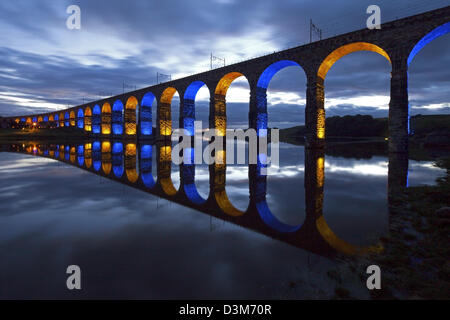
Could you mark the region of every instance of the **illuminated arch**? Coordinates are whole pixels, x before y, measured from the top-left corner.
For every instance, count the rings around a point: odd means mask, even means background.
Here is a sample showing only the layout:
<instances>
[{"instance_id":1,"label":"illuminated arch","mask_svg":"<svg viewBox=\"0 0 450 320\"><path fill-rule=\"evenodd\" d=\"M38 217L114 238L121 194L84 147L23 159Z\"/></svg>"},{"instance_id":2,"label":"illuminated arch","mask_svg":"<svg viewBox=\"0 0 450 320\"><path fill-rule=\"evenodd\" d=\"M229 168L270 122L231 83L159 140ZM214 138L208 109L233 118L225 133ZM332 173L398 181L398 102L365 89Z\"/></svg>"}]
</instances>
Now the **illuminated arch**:
<instances>
[{"instance_id":1,"label":"illuminated arch","mask_svg":"<svg viewBox=\"0 0 450 320\"><path fill-rule=\"evenodd\" d=\"M70 125L71 127L75 127L76 123L76 118L75 113L72 109L69 114Z\"/></svg>"},{"instance_id":2,"label":"illuminated arch","mask_svg":"<svg viewBox=\"0 0 450 320\"><path fill-rule=\"evenodd\" d=\"M302 227L303 223L297 225L293 225L287 224L279 220L272 212L269 207L265 197L267 190L267 175L261 174L262 170L267 170L267 154L260 153L258 156L256 185L255 187L258 193L263 193L264 197L260 196L256 201L255 205L258 213L261 218L266 225L279 232L284 233L292 233L298 231Z\"/></svg>"},{"instance_id":3,"label":"illuminated arch","mask_svg":"<svg viewBox=\"0 0 450 320\"><path fill-rule=\"evenodd\" d=\"M90 107L86 107L84 113L84 130L87 132L91 132L92 130L92 111Z\"/></svg>"},{"instance_id":4,"label":"illuminated arch","mask_svg":"<svg viewBox=\"0 0 450 320\"><path fill-rule=\"evenodd\" d=\"M321 79L325 79L328 72L331 68L338 60L347 55L354 52L363 51L368 51L375 52L379 54L384 57L391 63L391 59L385 50L378 46L370 43L364 42L357 42L344 45L335 50L324 59L319 68L318 75Z\"/></svg>"},{"instance_id":5,"label":"illuminated arch","mask_svg":"<svg viewBox=\"0 0 450 320\"><path fill-rule=\"evenodd\" d=\"M99 134L101 131L101 109L99 105L97 104L96 104L93 109L92 116L92 132L95 134Z\"/></svg>"},{"instance_id":6,"label":"illuminated arch","mask_svg":"<svg viewBox=\"0 0 450 320\"><path fill-rule=\"evenodd\" d=\"M49 118L46 114L43 118L43 122L48 122L49 120Z\"/></svg>"},{"instance_id":7,"label":"illuminated arch","mask_svg":"<svg viewBox=\"0 0 450 320\"><path fill-rule=\"evenodd\" d=\"M296 62L289 60L282 60L272 64L266 68L260 76L257 83L257 117L256 122L257 134L260 135L260 129L267 129L268 125L267 103L266 92L269 84L274 75L283 69L291 66L295 66L300 67L303 71L303 68Z\"/></svg>"},{"instance_id":8,"label":"illuminated arch","mask_svg":"<svg viewBox=\"0 0 450 320\"><path fill-rule=\"evenodd\" d=\"M423 37L414 47L411 52L409 56L407 61L409 66L410 64L413 60L416 55L428 44L434 40L446 34L450 33L450 22L447 23L442 25L436 28Z\"/></svg>"},{"instance_id":9,"label":"illuminated arch","mask_svg":"<svg viewBox=\"0 0 450 320\"><path fill-rule=\"evenodd\" d=\"M118 178L122 177L124 172L123 153L123 143L121 142L115 142L113 143L112 152L112 166L114 175Z\"/></svg>"},{"instance_id":10,"label":"illuminated arch","mask_svg":"<svg viewBox=\"0 0 450 320\"><path fill-rule=\"evenodd\" d=\"M122 101L120 100L116 100L113 105L112 112L112 131L114 135L122 135L123 133L123 110L124 110Z\"/></svg>"},{"instance_id":11,"label":"illuminated arch","mask_svg":"<svg viewBox=\"0 0 450 320\"><path fill-rule=\"evenodd\" d=\"M111 147L111 143L108 141L103 141L101 145L101 164L103 172L107 175L109 175L112 169L112 162Z\"/></svg>"},{"instance_id":12,"label":"illuminated arch","mask_svg":"<svg viewBox=\"0 0 450 320\"><path fill-rule=\"evenodd\" d=\"M171 173L171 164L172 160L171 159L172 147L169 145L164 145L159 147L159 162L160 168L158 171L158 179L163 190L167 195L171 196L176 195L177 191L172 181L170 173Z\"/></svg>"},{"instance_id":13,"label":"illuminated arch","mask_svg":"<svg viewBox=\"0 0 450 320\"><path fill-rule=\"evenodd\" d=\"M197 204L203 204L206 200L199 193L195 184L195 175L194 152L193 147L188 149L184 150L184 161L181 169L182 178L184 182L183 187L186 194L190 201ZM185 92L183 99L183 106L182 115L183 127L186 135L194 136L195 132L194 121L195 123L195 99L200 88L207 85L201 81L195 81L189 85Z\"/></svg>"},{"instance_id":14,"label":"illuminated arch","mask_svg":"<svg viewBox=\"0 0 450 320\"><path fill-rule=\"evenodd\" d=\"M42 116L38 116L37 121L38 124L41 124L43 121L43 117Z\"/></svg>"},{"instance_id":15,"label":"illuminated arch","mask_svg":"<svg viewBox=\"0 0 450 320\"><path fill-rule=\"evenodd\" d=\"M214 164L215 178L214 184L217 186L214 196L217 203L222 210L227 214L231 216L239 216L244 214L244 211L242 211L233 206L229 199L225 189L226 169L226 150L216 152L216 163ZM227 127L226 120L226 103L225 96L232 82L244 74L237 72L231 72L222 77L215 89L214 114L214 125L219 136L225 136Z\"/></svg>"},{"instance_id":16,"label":"illuminated arch","mask_svg":"<svg viewBox=\"0 0 450 320\"><path fill-rule=\"evenodd\" d=\"M95 171L99 171L101 167L102 163L101 158L101 145L100 141L94 141L92 144L92 153L93 167Z\"/></svg>"},{"instance_id":17,"label":"illuminated arch","mask_svg":"<svg viewBox=\"0 0 450 320\"><path fill-rule=\"evenodd\" d=\"M64 114L62 111L59 115L59 123L60 121L59 125L60 127L64 127L65 126L64 119Z\"/></svg>"},{"instance_id":18,"label":"illuminated arch","mask_svg":"<svg viewBox=\"0 0 450 320\"><path fill-rule=\"evenodd\" d=\"M26 124L29 126L31 126L33 121L32 120L31 116L30 118L29 116L26 120Z\"/></svg>"},{"instance_id":19,"label":"illuminated arch","mask_svg":"<svg viewBox=\"0 0 450 320\"><path fill-rule=\"evenodd\" d=\"M111 107L109 103L104 103L102 107L101 113L101 124L102 134L107 135L111 134Z\"/></svg>"},{"instance_id":20,"label":"illuminated arch","mask_svg":"<svg viewBox=\"0 0 450 320\"><path fill-rule=\"evenodd\" d=\"M130 143L126 145L125 150L125 169L127 178L131 183L135 183L138 179L139 175L137 171L137 149L136 144L132 143Z\"/></svg>"},{"instance_id":21,"label":"illuminated arch","mask_svg":"<svg viewBox=\"0 0 450 320\"><path fill-rule=\"evenodd\" d=\"M91 168L92 164L92 144L90 143L85 143L84 148L84 153L85 165L87 169Z\"/></svg>"},{"instance_id":22,"label":"illuminated arch","mask_svg":"<svg viewBox=\"0 0 450 320\"><path fill-rule=\"evenodd\" d=\"M138 105L138 100L133 96L132 96L128 98L128 99L125 106L124 118L125 124L125 134L128 135L136 135L137 130L136 119L136 112Z\"/></svg>"},{"instance_id":23,"label":"illuminated arch","mask_svg":"<svg viewBox=\"0 0 450 320\"><path fill-rule=\"evenodd\" d=\"M147 145L143 145L141 146L140 157L141 155L140 161L140 165L141 179L144 185L149 188L153 188L155 185L155 180L152 174L152 145L148 144Z\"/></svg>"},{"instance_id":24,"label":"illuminated arch","mask_svg":"<svg viewBox=\"0 0 450 320\"><path fill-rule=\"evenodd\" d=\"M194 136L195 108L195 99L198 92L202 87L207 85L201 81L195 81L189 85L185 92L184 97L183 116L182 114L183 122L183 127L189 135Z\"/></svg>"},{"instance_id":25,"label":"illuminated arch","mask_svg":"<svg viewBox=\"0 0 450 320\"><path fill-rule=\"evenodd\" d=\"M78 109L77 116L77 127L80 129L84 129L84 113L83 109L79 108L81 109Z\"/></svg>"},{"instance_id":26,"label":"illuminated arch","mask_svg":"<svg viewBox=\"0 0 450 320\"><path fill-rule=\"evenodd\" d=\"M171 87L167 87L163 92L160 100L161 104L159 110L159 116L160 134L163 136L171 136L172 132L171 105L172 99L175 93L177 92L175 88Z\"/></svg>"},{"instance_id":27,"label":"illuminated arch","mask_svg":"<svg viewBox=\"0 0 450 320\"><path fill-rule=\"evenodd\" d=\"M152 117L152 105L154 101L156 98L154 94L150 92L149 92L144 95L144 96L141 102L141 107L140 105L141 110L140 119L140 127L141 135L149 136L152 135L152 128L153 124Z\"/></svg>"},{"instance_id":28,"label":"illuminated arch","mask_svg":"<svg viewBox=\"0 0 450 320\"><path fill-rule=\"evenodd\" d=\"M85 161L84 154L84 145L78 145L77 148L77 157L78 165L82 167L84 164L84 159Z\"/></svg>"},{"instance_id":29,"label":"illuminated arch","mask_svg":"<svg viewBox=\"0 0 450 320\"><path fill-rule=\"evenodd\" d=\"M70 147L69 152L69 159L71 163L75 163L76 158L77 154L77 150L74 145L73 147Z\"/></svg>"}]
</instances>

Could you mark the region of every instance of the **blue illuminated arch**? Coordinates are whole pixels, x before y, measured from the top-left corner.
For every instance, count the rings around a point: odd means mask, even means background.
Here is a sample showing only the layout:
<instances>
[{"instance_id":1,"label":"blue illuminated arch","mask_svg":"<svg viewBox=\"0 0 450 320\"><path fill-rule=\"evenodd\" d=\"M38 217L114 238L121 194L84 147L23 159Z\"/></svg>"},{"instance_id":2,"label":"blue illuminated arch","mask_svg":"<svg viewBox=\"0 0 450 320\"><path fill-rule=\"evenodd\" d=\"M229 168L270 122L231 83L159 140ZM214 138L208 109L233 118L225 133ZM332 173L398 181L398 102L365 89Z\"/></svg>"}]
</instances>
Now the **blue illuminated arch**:
<instances>
[{"instance_id":1,"label":"blue illuminated arch","mask_svg":"<svg viewBox=\"0 0 450 320\"><path fill-rule=\"evenodd\" d=\"M101 167L101 142L99 141L94 141L92 145L92 151L93 167L95 171L99 171Z\"/></svg>"},{"instance_id":2,"label":"blue illuminated arch","mask_svg":"<svg viewBox=\"0 0 450 320\"><path fill-rule=\"evenodd\" d=\"M79 166L83 166L84 162L84 147L83 145L79 145L77 148L77 156L78 164Z\"/></svg>"},{"instance_id":3,"label":"blue illuminated arch","mask_svg":"<svg viewBox=\"0 0 450 320\"><path fill-rule=\"evenodd\" d=\"M289 60L282 60L272 64L265 69L259 78L257 84L256 94L257 98L257 119L256 124L258 137L261 134L259 130L262 129L267 129L268 125L267 105L267 101L266 92L269 84L274 75L281 70L287 67L294 66L300 67L299 63Z\"/></svg>"},{"instance_id":4,"label":"blue illuminated arch","mask_svg":"<svg viewBox=\"0 0 450 320\"><path fill-rule=\"evenodd\" d=\"M83 109L79 109L77 113L77 127L81 129L85 128L84 127L84 114Z\"/></svg>"},{"instance_id":5,"label":"blue illuminated arch","mask_svg":"<svg viewBox=\"0 0 450 320\"><path fill-rule=\"evenodd\" d=\"M123 143L119 142L115 142L113 145L112 150L112 162L114 175L118 178L121 178L124 172L123 155Z\"/></svg>"},{"instance_id":6,"label":"blue illuminated arch","mask_svg":"<svg viewBox=\"0 0 450 320\"><path fill-rule=\"evenodd\" d=\"M140 167L141 177L142 181L146 187L151 188L155 187L155 181L152 174L152 146L150 145L142 145L141 150L141 158L140 163L141 169Z\"/></svg>"},{"instance_id":7,"label":"blue illuminated arch","mask_svg":"<svg viewBox=\"0 0 450 320\"><path fill-rule=\"evenodd\" d=\"M446 34L450 33L450 22L447 23L436 28L429 33L420 40L415 46L412 50L408 58L408 67L412 61L417 54L429 43L437 38L438 38Z\"/></svg>"},{"instance_id":8,"label":"blue illuminated arch","mask_svg":"<svg viewBox=\"0 0 450 320\"><path fill-rule=\"evenodd\" d=\"M286 224L277 219L271 211L268 205L265 197L261 197L256 200L256 207L259 215L266 225L279 232L286 233L292 233L297 231L301 228L302 224L295 226ZM266 194L267 186L267 176L261 174L262 169L267 170L267 165L265 164L267 160L267 154L259 154L257 164L257 180L255 194Z\"/></svg>"},{"instance_id":9,"label":"blue illuminated arch","mask_svg":"<svg viewBox=\"0 0 450 320\"><path fill-rule=\"evenodd\" d=\"M69 127L70 123L70 115L68 111L66 113L65 111L64 117L65 123L65 127Z\"/></svg>"},{"instance_id":10,"label":"blue illuminated arch","mask_svg":"<svg viewBox=\"0 0 450 320\"><path fill-rule=\"evenodd\" d=\"M267 89L268 86L271 80L276 73L285 68L291 66L301 66L296 62L288 60L281 60L267 67L261 75L257 83L257 87Z\"/></svg>"},{"instance_id":11,"label":"blue illuminated arch","mask_svg":"<svg viewBox=\"0 0 450 320\"><path fill-rule=\"evenodd\" d=\"M195 134L194 130L195 114L195 98L197 94L201 87L205 86L205 83L201 81L195 81L189 85L185 92L184 97L184 102L182 118L183 118L183 127L191 137Z\"/></svg>"},{"instance_id":12,"label":"blue illuminated arch","mask_svg":"<svg viewBox=\"0 0 450 320\"><path fill-rule=\"evenodd\" d=\"M26 118L21 118L21 122L24 123L26 122Z\"/></svg>"},{"instance_id":13,"label":"blue illuminated arch","mask_svg":"<svg viewBox=\"0 0 450 320\"><path fill-rule=\"evenodd\" d=\"M183 164L181 168L182 172L182 176L184 188L185 193L189 200L196 204L203 204L206 200L199 194L195 184L195 176L194 153L194 148L185 148L183 155Z\"/></svg>"},{"instance_id":14,"label":"blue illuminated arch","mask_svg":"<svg viewBox=\"0 0 450 320\"><path fill-rule=\"evenodd\" d=\"M49 118L46 114L43 118L44 123L45 122L48 122L49 120Z\"/></svg>"},{"instance_id":15,"label":"blue illuminated arch","mask_svg":"<svg viewBox=\"0 0 450 320\"><path fill-rule=\"evenodd\" d=\"M113 134L118 135L122 135L123 133L123 108L124 110L123 103L119 100L117 100L114 104L112 110L112 126Z\"/></svg>"},{"instance_id":16,"label":"blue illuminated arch","mask_svg":"<svg viewBox=\"0 0 450 320\"><path fill-rule=\"evenodd\" d=\"M154 94L150 92L149 92L144 95L144 96L141 102L140 126L141 130L141 135L149 136L152 135L152 105L156 98Z\"/></svg>"},{"instance_id":17,"label":"blue illuminated arch","mask_svg":"<svg viewBox=\"0 0 450 320\"><path fill-rule=\"evenodd\" d=\"M66 147L65 145L65 150L64 159L67 161L71 160L70 159L70 147L68 144Z\"/></svg>"},{"instance_id":18,"label":"blue illuminated arch","mask_svg":"<svg viewBox=\"0 0 450 320\"><path fill-rule=\"evenodd\" d=\"M35 115L32 119L33 123L37 123L37 118Z\"/></svg>"},{"instance_id":19,"label":"blue illuminated arch","mask_svg":"<svg viewBox=\"0 0 450 320\"><path fill-rule=\"evenodd\" d=\"M92 114L92 132L95 134L99 134L101 131L101 109L99 105L97 104L96 104L93 109Z\"/></svg>"}]
</instances>

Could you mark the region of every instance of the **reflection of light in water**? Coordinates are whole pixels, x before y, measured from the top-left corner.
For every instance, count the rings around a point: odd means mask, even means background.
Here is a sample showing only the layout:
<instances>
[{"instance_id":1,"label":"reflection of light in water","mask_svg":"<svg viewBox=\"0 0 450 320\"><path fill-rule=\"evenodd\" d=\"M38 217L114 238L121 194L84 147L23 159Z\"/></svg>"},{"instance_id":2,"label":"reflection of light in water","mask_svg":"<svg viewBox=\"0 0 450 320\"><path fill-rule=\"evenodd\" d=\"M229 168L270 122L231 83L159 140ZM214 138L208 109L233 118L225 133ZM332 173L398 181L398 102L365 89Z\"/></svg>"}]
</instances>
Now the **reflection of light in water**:
<instances>
[{"instance_id":1,"label":"reflection of light in water","mask_svg":"<svg viewBox=\"0 0 450 320\"><path fill-rule=\"evenodd\" d=\"M437 179L445 176L447 170L435 166L433 162L424 162L420 161L409 160L408 181L409 183L408 187L414 186L425 185L435 185Z\"/></svg>"},{"instance_id":2,"label":"reflection of light in water","mask_svg":"<svg viewBox=\"0 0 450 320\"><path fill-rule=\"evenodd\" d=\"M347 173L357 175L364 175L383 176L387 176L388 172L388 162L368 163L358 164L354 163L353 165L346 167L338 165L333 162L325 160L325 167L326 173Z\"/></svg>"}]
</instances>

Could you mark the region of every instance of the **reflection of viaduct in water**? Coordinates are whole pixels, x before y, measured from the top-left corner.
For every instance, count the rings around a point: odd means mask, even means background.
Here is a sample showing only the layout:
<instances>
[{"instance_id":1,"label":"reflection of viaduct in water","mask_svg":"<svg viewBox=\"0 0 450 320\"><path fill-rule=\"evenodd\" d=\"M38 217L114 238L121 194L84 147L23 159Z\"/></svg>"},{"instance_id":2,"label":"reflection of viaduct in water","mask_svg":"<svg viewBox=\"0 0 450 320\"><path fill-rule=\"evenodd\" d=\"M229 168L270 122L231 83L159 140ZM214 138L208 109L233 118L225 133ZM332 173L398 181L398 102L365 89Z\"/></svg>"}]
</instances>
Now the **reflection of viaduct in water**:
<instances>
[{"instance_id":1,"label":"reflection of viaduct in water","mask_svg":"<svg viewBox=\"0 0 450 320\"><path fill-rule=\"evenodd\" d=\"M325 155L322 149L305 149L305 184L306 218L302 225L296 226L288 225L278 220L270 210L266 201L266 176L259 173L264 165L249 165L249 174L250 204L245 212L235 209L225 194L225 165L218 170L214 164L210 166L210 193L207 199L202 199L195 186L195 165L180 165L180 189L176 190L170 177L171 167L171 146L162 142L153 145L144 143L113 141L88 141L76 143L72 142L62 143L22 143L3 145L0 151L25 153L50 158L70 164L96 174L144 191L224 220L309 251L330 257L338 252L349 254L355 254L373 250L380 250L381 246L363 247L355 246L340 239L328 226L322 213L324 193L325 171ZM389 159L388 187L389 197L407 184L408 157L401 153L391 153ZM152 159L156 147L157 173L155 181L152 172Z\"/></svg>"},{"instance_id":2,"label":"reflection of viaduct in water","mask_svg":"<svg viewBox=\"0 0 450 320\"><path fill-rule=\"evenodd\" d=\"M347 54L358 51L370 51L375 52L386 58L392 66L389 112L389 147L392 152L407 152L409 103L408 98L408 68L412 60L423 47L436 38L450 32L450 5L443 8L383 24L381 30L360 30L228 66L101 100L53 113L5 118L1 120L2 127L21 127L25 126L54 127L76 127L87 132L95 138L147 137L152 135L153 122L151 109L153 102L157 101L157 135L170 136L172 129L171 105L172 98L177 91L180 96L180 127L193 134L193 124L195 117L195 98L198 91L205 84L210 91L210 128L216 128L223 134L226 128L226 93L231 83L238 77L245 76L250 86L249 117L249 127L256 129L267 129L267 101L266 92L270 81L277 72L288 66L299 66L304 70L307 81L305 116L307 133L306 138L308 148L318 148L324 145L325 131L324 84L327 73L335 62Z\"/></svg>"}]
</instances>

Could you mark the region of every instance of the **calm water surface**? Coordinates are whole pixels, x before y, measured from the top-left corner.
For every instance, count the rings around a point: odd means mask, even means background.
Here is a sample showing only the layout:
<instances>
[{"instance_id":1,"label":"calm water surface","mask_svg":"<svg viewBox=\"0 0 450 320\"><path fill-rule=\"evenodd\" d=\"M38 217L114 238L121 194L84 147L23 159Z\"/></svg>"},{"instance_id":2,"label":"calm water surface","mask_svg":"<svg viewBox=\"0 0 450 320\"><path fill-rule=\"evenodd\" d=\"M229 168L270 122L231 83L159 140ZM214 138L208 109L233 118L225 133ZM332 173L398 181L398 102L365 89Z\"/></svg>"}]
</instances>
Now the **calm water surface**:
<instances>
[{"instance_id":1,"label":"calm water surface","mask_svg":"<svg viewBox=\"0 0 450 320\"><path fill-rule=\"evenodd\" d=\"M106 178L68 164L43 157L11 152L0 152L0 298L149 298L153 299L200 298L234 299L257 298L327 298L332 296L337 283L326 274L331 270L341 270L339 263L334 259L307 251L259 233ZM363 246L376 244L379 237L388 231L389 225L387 201L388 155L375 155L364 158L324 154L325 178L323 188L323 217L336 236L353 245ZM287 225L298 226L305 222L305 147L285 144L280 145L280 171L267 177L267 203L274 216ZM228 166L226 190L230 200L238 209L245 210L249 204L248 170L247 166ZM433 166L431 161L409 160L409 185L432 184L445 172ZM66 267L73 264L80 265L82 272L82 290L75 292L66 289ZM344 273L343 278L355 297L368 298L367 290L357 274ZM196 166L196 185L200 195L207 197L209 192L209 175L208 166ZM177 189L179 185L179 169L172 166L172 179ZM153 154L153 174L156 180L156 162Z\"/></svg>"}]
</instances>

